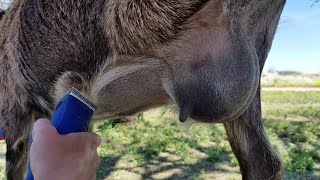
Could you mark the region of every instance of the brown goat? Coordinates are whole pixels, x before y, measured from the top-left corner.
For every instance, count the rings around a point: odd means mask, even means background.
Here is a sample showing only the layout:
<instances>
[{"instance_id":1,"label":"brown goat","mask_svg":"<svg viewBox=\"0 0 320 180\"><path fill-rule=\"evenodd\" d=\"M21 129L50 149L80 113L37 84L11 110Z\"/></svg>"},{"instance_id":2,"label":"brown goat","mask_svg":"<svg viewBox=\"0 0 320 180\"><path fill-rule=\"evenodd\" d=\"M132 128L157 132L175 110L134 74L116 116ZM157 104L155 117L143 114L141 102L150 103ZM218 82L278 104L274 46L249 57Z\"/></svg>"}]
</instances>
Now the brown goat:
<instances>
[{"instance_id":1,"label":"brown goat","mask_svg":"<svg viewBox=\"0 0 320 180\"><path fill-rule=\"evenodd\" d=\"M130 115L154 107L171 103L177 104L180 109L180 121L184 122L190 117L199 121L213 123L224 123L231 146L239 162L243 179L281 179L282 171L281 162L272 149L262 126L260 100L260 74L270 49L285 0L165 0L161 1L125 0L121 1L113 0L57 0L53 1L35 0L16 0L0 21L0 126L6 134L7 150L7 176L9 180L23 179L27 157L28 137L34 115L41 116L49 116L57 102L69 87L76 87L98 105L98 111L93 119L98 119Z\"/></svg>"}]
</instances>

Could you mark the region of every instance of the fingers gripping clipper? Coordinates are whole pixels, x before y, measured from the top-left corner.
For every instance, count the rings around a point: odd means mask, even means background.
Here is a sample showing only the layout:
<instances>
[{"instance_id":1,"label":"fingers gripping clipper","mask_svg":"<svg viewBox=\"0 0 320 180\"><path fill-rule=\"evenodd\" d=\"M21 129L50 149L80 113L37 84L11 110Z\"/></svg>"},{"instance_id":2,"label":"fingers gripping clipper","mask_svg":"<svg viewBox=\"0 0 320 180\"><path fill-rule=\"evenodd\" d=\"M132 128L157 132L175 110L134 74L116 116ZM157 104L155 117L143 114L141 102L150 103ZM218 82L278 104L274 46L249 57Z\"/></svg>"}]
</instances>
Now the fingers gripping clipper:
<instances>
[{"instance_id":1,"label":"fingers gripping clipper","mask_svg":"<svg viewBox=\"0 0 320 180\"><path fill-rule=\"evenodd\" d=\"M90 120L95 112L96 106L87 99L80 92L74 88L73 88L66 93L66 94L58 104L54 113L52 117L52 124L57 130L59 134L63 135L71 133L84 132L88 131L88 127ZM28 162L28 172L25 180L34 180L31 169L30 162ZM32 139L30 137L30 148L32 143ZM1 130L0 135L1 137Z\"/></svg>"}]
</instances>

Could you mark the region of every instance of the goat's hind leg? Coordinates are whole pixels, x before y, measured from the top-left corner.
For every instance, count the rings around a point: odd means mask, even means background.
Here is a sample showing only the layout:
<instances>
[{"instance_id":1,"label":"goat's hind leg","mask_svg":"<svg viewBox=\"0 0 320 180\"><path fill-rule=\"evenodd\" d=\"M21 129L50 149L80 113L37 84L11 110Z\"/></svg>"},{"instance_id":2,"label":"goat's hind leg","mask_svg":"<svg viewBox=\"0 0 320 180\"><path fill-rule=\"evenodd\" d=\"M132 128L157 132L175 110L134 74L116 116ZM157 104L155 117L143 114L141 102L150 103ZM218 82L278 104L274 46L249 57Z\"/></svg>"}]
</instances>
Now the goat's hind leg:
<instances>
[{"instance_id":1,"label":"goat's hind leg","mask_svg":"<svg viewBox=\"0 0 320 180\"><path fill-rule=\"evenodd\" d=\"M2 110L2 120L1 125L5 135L7 147L6 158L6 172L8 180L20 180L24 179L25 174L26 170L28 155L27 157L29 139L31 120L31 113L29 113L25 107L18 105Z\"/></svg>"},{"instance_id":2,"label":"goat's hind leg","mask_svg":"<svg viewBox=\"0 0 320 180\"><path fill-rule=\"evenodd\" d=\"M281 161L272 149L270 144L267 138L262 124L261 115L260 96L258 91L258 95L257 95L247 111L243 115L237 119L233 121L225 123L224 124L232 149L238 160L243 179L250 180L281 179L282 173L282 168Z\"/></svg>"}]
</instances>

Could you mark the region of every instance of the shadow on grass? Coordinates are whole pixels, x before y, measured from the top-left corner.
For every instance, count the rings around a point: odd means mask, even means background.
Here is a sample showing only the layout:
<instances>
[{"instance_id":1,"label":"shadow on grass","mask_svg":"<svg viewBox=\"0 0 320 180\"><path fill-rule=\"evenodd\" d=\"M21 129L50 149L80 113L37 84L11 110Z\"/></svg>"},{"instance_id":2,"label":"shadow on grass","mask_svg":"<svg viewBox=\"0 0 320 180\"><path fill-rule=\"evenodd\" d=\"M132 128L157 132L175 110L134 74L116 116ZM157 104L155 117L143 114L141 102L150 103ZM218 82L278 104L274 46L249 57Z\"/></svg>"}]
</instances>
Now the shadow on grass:
<instances>
[{"instance_id":1,"label":"shadow on grass","mask_svg":"<svg viewBox=\"0 0 320 180\"><path fill-rule=\"evenodd\" d=\"M104 179L104 177L108 177L110 174L112 172L116 170L115 168L116 162L121 158L118 156L105 156L100 158L101 160L100 168L99 169L97 173L98 174L97 179Z\"/></svg>"},{"instance_id":2,"label":"shadow on grass","mask_svg":"<svg viewBox=\"0 0 320 180\"><path fill-rule=\"evenodd\" d=\"M238 168L232 169L226 168L219 165L220 162L225 161L230 161L229 155L227 153L222 155L224 159L220 159L219 161L213 162L211 157L206 158L199 161L193 164L186 164L182 161L168 160L168 158L158 156L154 156L150 158L143 163L133 167L116 167L117 162L119 161L120 157L102 157L102 163L98 173L99 175L97 179L100 180L105 179L109 179L111 174L118 171L124 170L129 173L138 175L139 179L201 179L201 173L206 173L206 174L211 172L217 174L224 175L227 177L231 174L239 174ZM137 170L137 168L143 168L142 172ZM122 179L123 177L119 176L119 177L115 179ZM167 154L171 152L166 151Z\"/></svg>"},{"instance_id":3,"label":"shadow on grass","mask_svg":"<svg viewBox=\"0 0 320 180\"><path fill-rule=\"evenodd\" d=\"M140 163L133 165L124 160L126 155L124 150L119 156L105 156L101 157L101 165L98 171L98 180L105 179L110 179L110 176L115 173L120 171L124 171L129 174L140 177L137 179L202 179L203 174L213 173L229 177L230 175L239 174L239 168L231 167L230 151L220 147L206 147L196 146L192 149L202 154L202 158L197 159L197 161L190 163L185 162L181 157L179 157L175 151L169 151L164 149L160 152L156 150L153 144L151 144L146 146L138 148L135 152L140 158ZM112 179L125 179L121 174L111 178ZM130 144L122 148L128 148L133 145ZM180 139L180 141L187 141L190 139ZM228 163L227 164L221 165L223 161Z\"/></svg>"},{"instance_id":4,"label":"shadow on grass","mask_svg":"<svg viewBox=\"0 0 320 180\"><path fill-rule=\"evenodd\" d=\"M117 156L103 156L100 168L98 172L98 179L175 179L241 179L239 168L234 166L232 162L230 148L218 146L203 147L198 145L188 138L172 138L172 142L181 142L188 143L192 150L203 155L195 160L191 163L181 159L176 151L172 151L167 149L159 143L152 140L148 141L145 145L134 149L134 153L139 157L139 163L135 164L130 162L126 158L128 151L124 150L136 145L137 140L122 147ZM317 152L320 148L320 142L314 139L320 137L317 127L319 123L313 121L307 122L285 122L265 121L265 126L270 135L275 135L282 144L283 148L288 152L289 156L286 160L291 167L290 171L286 173L284 179L288 180L295 179L320 179L319 175L320 167L320 158L313 152ZM307 167L310 159L317 165L308 169ZM306 144L312 149L306 153L302 147ZM217 139L221 138L220 133L216 134L209 134ZM121 173L116 175L117 171L128 175L124 178ZM280 145L274 145L278 152L282 150L277 147ZM293 143L296 149L290 149ZM172 157L178 157L180 158L169 158ZM131 178L132 174L135 178ZM221 130L217 129L214 132ZM303 159L302 155L306 156Z\"/></svg>"},{"instance_id":5,"label":"shadow on grass","mask_svg":"<svg viewBox=\"0 0 320 180\"><path fill-rule=\"evenodd\" d=\"M279 152L280 156L284 162L285 167L286 171L284 179L292 180L295 179L320 179L320 150L320 123L318 120L314 120L295 122L285 121L281 120L276 121L264 120L265 127L269 135L274 136L283 144L282 146L271 141L276 151ZM287 153L287 157L283 155L284 152Z\"/></svg>"}]
</instances>

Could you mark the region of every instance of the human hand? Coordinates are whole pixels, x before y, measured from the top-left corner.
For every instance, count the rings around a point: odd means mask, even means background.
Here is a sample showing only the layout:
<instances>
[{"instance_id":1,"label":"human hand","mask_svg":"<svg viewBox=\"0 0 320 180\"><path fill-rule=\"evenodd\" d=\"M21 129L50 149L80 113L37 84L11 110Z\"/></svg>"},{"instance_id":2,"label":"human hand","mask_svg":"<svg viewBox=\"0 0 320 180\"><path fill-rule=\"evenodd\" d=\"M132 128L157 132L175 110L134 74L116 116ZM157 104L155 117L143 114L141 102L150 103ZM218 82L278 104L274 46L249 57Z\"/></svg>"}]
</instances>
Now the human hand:
<instances>
[{"instance_id":1,"label":"human hand","mask_svg":"<svg viewBox=\"0 0 320 180\"><path fill-rule=\"evenodd\" d=\"M30 149L30 164L35 180L57 180L55 179L64 180L91 180L96 179L96 171L100 163L100 159L97 153L97 148L100 144L101 140L99 136L93 133L84 132L80 133L74 133L66 135L59 135L57 131L47 119L39 119L34 125L32 132L33 142Z\"/></svg>"}]
</instances>

